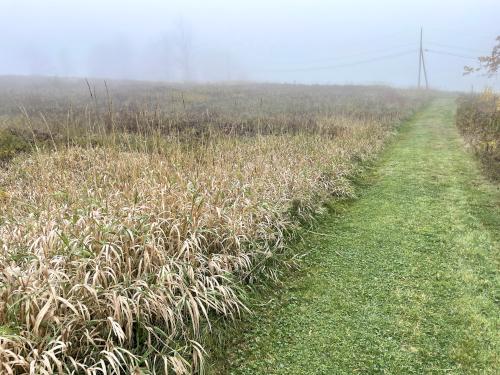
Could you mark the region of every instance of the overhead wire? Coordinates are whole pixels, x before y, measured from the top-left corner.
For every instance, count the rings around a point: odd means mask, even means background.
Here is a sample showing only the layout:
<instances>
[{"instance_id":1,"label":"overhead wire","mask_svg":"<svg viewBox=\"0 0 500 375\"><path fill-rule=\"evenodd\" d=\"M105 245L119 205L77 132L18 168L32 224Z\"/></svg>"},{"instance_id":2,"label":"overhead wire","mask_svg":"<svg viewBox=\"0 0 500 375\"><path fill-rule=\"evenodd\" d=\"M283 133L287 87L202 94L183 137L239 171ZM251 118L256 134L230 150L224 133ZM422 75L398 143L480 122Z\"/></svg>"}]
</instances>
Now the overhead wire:
<instances>
[{"instance_id":1,"label":"overhead wire","mask_svg":"<svg viewBox=\"0 0 500 375\"><path fill-rule=\"evenodd\" d=\"M385 55L363 60L356 61L348 63L344 63L332 65L327 65L310 67L296 68L274 69L264 69L260 71L265 72L300 72L315 71L328 70L359 65L395 58L411 54L417 52L417 49L412 49L393 54Z\"/></svg>"},{"instance_id":2,"label":"overhead wire","mask_svg":"<svg viewBox=\"0 0 500 375\"><path fill-rule=\"evenodd\" d=\"M427 41L426 44L433 46L441 47L449 49L456 50L478 53L479 54L486 55L489 53L475 49L453 45L451 45L440 43L429 41Z\"/></svg>"},{"instance_id":3,"label":"overhead wire","mask_svg":"<svg viewBox=\"0 0 500 375\"><path fill-rule=\"evenodd\" d=\"M410 49L395 53L378 56L371 58L348 62L341 62L352 57L373 53L376 51L368 52L363 52L347 55L330 60L316 60L317 63L324 62L339 62L336 64L331 64L314 66L298 67L278 68L260 69L259 72L278 73L308 72L330 70L366 64L397 58L418 52L418 49ZM469 55L431 48L432 49L424 49L425 52L459 58L473 60L477 60L477 57ZM444 48L465 51L481 53L477 50L434 42L427 42L427 44ZM405 44L404 46L414 46L415 43ZM393 48L390 49L378 50L379 52L392 50Z\"/></svg>"},{"instance_id":4,"label":"overhead wire","mask_svg":"<svg viewBox=\"0 0 500 375\"><path fill-rule=\"evenodd\" d=\"M477 60L477 57L470 56L466 55L457 54L445 51L436 50L432 49L426 49L423 51L437 54L451 56L466 59Z\"/></svg>"},{"instance_id":5,"label":"overhead wire","mask_svg":"<svg viewBox=\"0 0 500 375\"><path fill-rule=\"evenodd\" d=\"M380 48L367 50L362 52L358 52L346 54L340 56L336 56L331 58L326 58L310 60L298 62L294 65L305 64L326 64L330 63L341 62L338 60L346 60L358 57L363 57L363 56L389 52L398 52L395 50L411 47L417 47L419 43L413 42L415 43L408 43L401 45L394 46L387 48Z\"/></svg>"}]
</instances>

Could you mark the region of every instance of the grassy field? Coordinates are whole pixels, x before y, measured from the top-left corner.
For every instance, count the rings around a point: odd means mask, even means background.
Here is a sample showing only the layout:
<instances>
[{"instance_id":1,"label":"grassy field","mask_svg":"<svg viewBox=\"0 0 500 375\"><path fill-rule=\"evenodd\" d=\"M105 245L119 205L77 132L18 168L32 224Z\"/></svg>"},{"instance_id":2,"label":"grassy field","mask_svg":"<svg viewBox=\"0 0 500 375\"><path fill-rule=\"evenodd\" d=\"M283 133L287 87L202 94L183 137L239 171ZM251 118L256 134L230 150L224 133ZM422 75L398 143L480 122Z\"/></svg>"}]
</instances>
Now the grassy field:
<instances>
[{"instance_id":1,"label":"grassy field","mask_svg":"<svg viewBox=\"0 0 500 375\"><path fill-rule=\"evenodd\" d=\"M436 102L403 127L401 133L363 181L367 185L360 192L360 198L341 208L308 236L298 251L306 252L302 271L289 277L278 292L259 299L261 307L244 325L245 331L236 335L223 359L214 365L212 373L252 374L498 374L499 364L498 308L500 217L500 194L497 186L484 179L473 156L467 152L454 124L454 104L449 100Z\"/></svg>"},{"instance_id":2,"label":"grassy field","mask_svg":"<svg viewBox=\"0 0 500 375\"><path fill-rule=\"evenodd\" d=\"M374 160L402 122L421 108L429 99L415 92L379 87L266 85L184 86L126 82L99 83L56 79L25 79L6 77L0 79L0 315L0 368L3 373L177 373L203 371L206 343L213 343L228 324L245 312L248 292L254 286L277 278L294 258L288 245L296 238L297 229L314 221L332 199L354 195L351 180L365 163Z\"/></svg>"}]
</instances>

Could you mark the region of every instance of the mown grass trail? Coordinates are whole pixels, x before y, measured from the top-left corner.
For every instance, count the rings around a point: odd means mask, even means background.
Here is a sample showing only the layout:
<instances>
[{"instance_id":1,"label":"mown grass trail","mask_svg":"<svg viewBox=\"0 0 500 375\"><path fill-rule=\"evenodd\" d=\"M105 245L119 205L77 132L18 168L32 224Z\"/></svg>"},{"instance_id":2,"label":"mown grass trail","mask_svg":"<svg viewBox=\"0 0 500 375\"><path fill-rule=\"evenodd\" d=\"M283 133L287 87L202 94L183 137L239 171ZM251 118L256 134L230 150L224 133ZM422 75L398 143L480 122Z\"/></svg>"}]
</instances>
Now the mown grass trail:
<instances>
[{"instance_id":1,"label":"mown grass trail","mask_svg":"<svg viewBox=\"0 0 500 375\"><path fill-rule=\"evenodd\" d=\"M499 371L499 343L498 274L500 217L498 188L484 180L473 157L465 151L453 122L454 105L451 100L438 100L404 127L398 139L386 152L375 173L373 184L342 214L332 217L317 230L323 235L311 235L306 246L309 251L304 270L286 282L287 288L279 292L251 321L242 341L233 347L226 357L231 374L448 374L493 374Z\"/></svg>"}]
</instances>

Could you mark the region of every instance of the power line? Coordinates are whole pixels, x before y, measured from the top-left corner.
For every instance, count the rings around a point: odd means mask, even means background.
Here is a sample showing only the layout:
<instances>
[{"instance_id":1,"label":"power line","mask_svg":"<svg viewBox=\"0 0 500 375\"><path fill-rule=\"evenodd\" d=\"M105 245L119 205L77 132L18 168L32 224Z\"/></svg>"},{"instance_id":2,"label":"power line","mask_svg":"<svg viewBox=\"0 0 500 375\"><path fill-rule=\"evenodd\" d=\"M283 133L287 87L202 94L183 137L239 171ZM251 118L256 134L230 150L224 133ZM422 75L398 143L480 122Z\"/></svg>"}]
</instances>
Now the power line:
<instances>
[{"instance_id":1,"label":"power line","mask_svg":"<svg viewBox=\"0 0 500 375\"><path fill-rule=\"evenodd\" d=\"M480 50L463 47L451 45L444 44L440 43L432 42L427 42L427 44L435 46L458 50L464 51L473 52L485 55L488 55L488 53Z\"/></svg>"},{"instance_id":2,"label":"power line","mask_svg":"<svg viewBox=\"0 0 500 375\"><path fill-rule=\"evenodd\" d=\"M272 69L260 70L263 72L302 72L313 71L328 70L359 65L395 58L411 54L416 52L418 50L412 49L413 50L408 50L398 53L375 57L374 58L347 63L334 65L321 66L313 67L295 68L291 69Z\"/></svg>"},{"instance_id":3,"label":"power line","mask_svg":"<svg viewBox=\"0 0 500 375\"><path fill-rule=\"evenodd\" d=\"M417 49L414 48L401 51L396 50L406 46L414 46L418 43L409 43L399 47L394 47L385 51L395 51L393 53L350 62L341 62L349 58L348 56L338 57L334 60L322 60L325 61L339 62L336 64L331 64L314 66L275 68L257 70L256 72L281 73L308 72L330 70L355 66L393 59L419 52L419 58L418 81L418 87L421 87L422 72L425 80L426 89L430 88L427 73L427 68L425 58L425 52L442 55L466 59L477 60L478 57L446 51L439 49L432 49L424 48L423 35L423 31L421 27L420 35L419 48ZM466 51L464 50L474 51L471 49L433 42L426 42L426 44L451 49ZM371 52L367 51L349 55L354 56L365 55L376 52ZM378 50L381 52L385 50ZM479 53L477 50L473 50Z\"/></svg>"},{"instance_id":4,"label":"power line","mask_svg":"<svg viewBox=\"0 0 500 375\"><path fill-rule=\"evenodd\" d=\"M359 57L381 53L392 52L397 53L399 49L406 48L402 52L407 50L408 47L416 47L418 43L406 43L406 44L395 46L388 48L370 50L338 56L330 58L310 60L300 62L294 65L303 64L325 64L330 63L341 62L338 60L344 60Z\"/></svg>"},{"instance_id":5,"label":"power line","mask_svg":"<svg viewBox=\"0 0 500 375\"><path fill-rule=\"evenodd\" d=\"M451 53L451 52L435 50L431 49L425 49L426 52L428 52L436 54L451 56L460 58L467 59L477 60L478 58L476 57L463 55L459 54Z\"/></svg>"}]
</instances>

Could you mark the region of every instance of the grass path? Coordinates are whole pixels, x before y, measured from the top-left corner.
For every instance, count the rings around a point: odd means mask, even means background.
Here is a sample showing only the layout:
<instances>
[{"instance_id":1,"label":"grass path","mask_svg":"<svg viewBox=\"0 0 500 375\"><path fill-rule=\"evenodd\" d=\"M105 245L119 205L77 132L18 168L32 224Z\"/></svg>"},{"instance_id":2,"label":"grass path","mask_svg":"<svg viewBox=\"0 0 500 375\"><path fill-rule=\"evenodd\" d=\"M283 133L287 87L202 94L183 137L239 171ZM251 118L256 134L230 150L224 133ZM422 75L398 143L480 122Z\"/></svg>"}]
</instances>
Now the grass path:
<instances>
[{"instance_id":1,"label":"grass path","mask_svg":"<svg viewBox=\"0 0 500 375\"><path fill-rule=\"evenodd\" d=\"M226 357L230 374L445 374L493 374L499 372L499 283L498 272L500 225L499 189L484 180L473 157L465 151L453 122L454 105L448 100L438 100L404 127L397 140L385 153L374 175L374 181L344 213L333 216L317 230L323 235L311 235L306 246L309 252L304 269L285 282L286 288L280 291L251 320L241 342L233 345Z\"/></svg>"}]
</instances>

